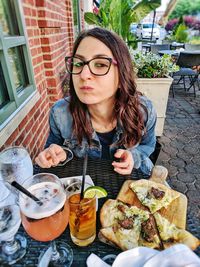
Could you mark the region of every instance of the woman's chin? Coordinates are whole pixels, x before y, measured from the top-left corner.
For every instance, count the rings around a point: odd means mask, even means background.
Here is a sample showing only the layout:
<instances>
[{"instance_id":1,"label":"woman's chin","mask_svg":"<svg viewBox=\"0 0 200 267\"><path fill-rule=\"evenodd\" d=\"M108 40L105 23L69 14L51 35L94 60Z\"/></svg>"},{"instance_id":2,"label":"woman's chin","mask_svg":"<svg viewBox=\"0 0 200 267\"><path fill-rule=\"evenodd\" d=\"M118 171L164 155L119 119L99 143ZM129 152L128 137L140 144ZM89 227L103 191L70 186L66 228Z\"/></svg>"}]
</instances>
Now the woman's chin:
<instances>
[{"instance_id":1,"label":"woman's chin","mask_svg":"<svg viewBox=\"0 0 200 267\"><path fill-rule=\"evenodd\" d=\"M79 97L79 100L83 103L87 105L90 105L99 103L99 100L91 98L92 97Z\"/></svg>"}]
</instances>

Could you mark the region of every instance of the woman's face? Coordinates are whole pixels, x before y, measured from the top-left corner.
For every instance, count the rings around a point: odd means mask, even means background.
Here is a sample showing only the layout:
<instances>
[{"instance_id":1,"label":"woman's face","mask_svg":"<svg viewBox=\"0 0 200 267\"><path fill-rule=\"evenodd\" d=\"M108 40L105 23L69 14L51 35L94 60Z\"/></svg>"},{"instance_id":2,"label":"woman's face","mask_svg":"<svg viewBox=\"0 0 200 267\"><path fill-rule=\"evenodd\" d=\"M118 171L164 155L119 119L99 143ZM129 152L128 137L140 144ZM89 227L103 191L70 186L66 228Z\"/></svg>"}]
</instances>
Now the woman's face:
<instances>
[{"instance_id":1,"label":"woman's face","mask_svg":"<svg viewBox=\"0 0 200 267\"><path fill-rule=\"evenodd\" d=\"M117 65L111 64L110 70L106 75L102 76L96 76L90 72L88 65L85 65L81 73L77 75L72 75L73 84L74 84L75 91L80 101L88 105L98 104L102 103L111 102L115 99L115 95L118 88L119 82L119 77ZM93 37L85 37L80 43L77 50L75 55L85 61L87 61L97 57L106 57L114 59L111 51L104 43Z\"/></svg>"}]
</instances>

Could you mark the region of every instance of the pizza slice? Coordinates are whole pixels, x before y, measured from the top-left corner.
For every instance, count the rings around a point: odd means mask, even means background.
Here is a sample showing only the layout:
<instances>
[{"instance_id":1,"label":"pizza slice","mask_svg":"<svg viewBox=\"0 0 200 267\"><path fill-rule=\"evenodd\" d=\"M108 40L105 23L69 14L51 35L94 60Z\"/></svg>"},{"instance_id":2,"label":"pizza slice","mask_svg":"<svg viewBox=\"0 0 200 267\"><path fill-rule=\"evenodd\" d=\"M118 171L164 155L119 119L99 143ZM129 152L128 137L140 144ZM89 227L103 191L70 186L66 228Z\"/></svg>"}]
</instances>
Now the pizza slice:
<instances>
[{"instance_id":1,"label":"pizza slice","mask_svg":"<svg viewBox=\"0 0 200 267\"><path fill-rule=\"evenodd\" d=\"M141 179L142 180L135 181L130 184L130 189L135 193L137 197L144 206L148 207L148 208L152 214L153 213L159 210L164 207L166 208L171 202L180 196L180 193L177 192L162 184L157 183L149 180Z\"/></svg>"},{"instance_id":2,"label":"pizza slice","mask_svg":"<svg viewBox=\"0 0 200 267\"><path fill-rule=\"evenodd\" d=\"M160 248L160 242L154 220L149 212L141 209L135 206L129 206L118 200L110 200L112 199L106 201L101 210L100 215L100 220L103 228L99 231L99 239L105 243L117 245L119 247L123 250L131 249L138 246L140 242L141 230L144 234L147 241L153 245L149 247Z\"/></svg>"},{"instance_id":3,"label":"pizza slice","mask_svg":"<svg viewBox=\"0 0 200 267\"><path fill-rule=\"evenodd\" d=\"M191 248L193 250L197 248L200 244L200 240L187 231L179 228L175 225L171 223L157 212L153 214L156 221L160 235L161 238L163 242L164 247L167 248L175 244L180 243L184 244Z\"/></svg>"}]
</instances>

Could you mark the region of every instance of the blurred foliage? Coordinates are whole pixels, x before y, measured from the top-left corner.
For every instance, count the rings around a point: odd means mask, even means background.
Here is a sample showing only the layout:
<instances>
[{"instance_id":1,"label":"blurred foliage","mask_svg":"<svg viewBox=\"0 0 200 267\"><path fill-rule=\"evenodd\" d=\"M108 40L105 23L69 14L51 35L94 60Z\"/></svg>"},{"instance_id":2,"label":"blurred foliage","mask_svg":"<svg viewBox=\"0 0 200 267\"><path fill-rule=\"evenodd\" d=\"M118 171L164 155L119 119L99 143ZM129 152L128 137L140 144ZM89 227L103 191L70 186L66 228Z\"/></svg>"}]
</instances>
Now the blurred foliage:
<instances>
[{"instance_id":1,"label":"blurred foliage","mask_svg":"<svg viewBox=\"0 0 200 267\"><path fill-rule=\"evenodd\" d=\"M143 0L139 1L135 0L128 0L124 1L118 0L102 0L100 4L99 10L95 10L94 13L90 12L85 12L84 18L87 23L91 25L96 25L100 27L106 28L115 32L123 38L127 42L128 46L134 49L137 47L137 39L135 35L130 32L130 27L131 23L138 23L152 11L161 5L161 0Z\"/></svg>"},{"instance_id":2,"label":"blurred foliage","mask_svg":"<svg viewBox=\"0 0 200 267\"><path fill-rule=\"evenodd\" d=\"M198 36L191 38L192 39L188 42L191 44L195 44L200 45L200 37L196 37Z\"/></svg>"},{"instance_id":3,"label":"blurred foliage","mask_svg":"<svg viewBox=\"0 0 200 267\"><path fill-rule=\"evenodd\" d=\"M200 32L200 20L196 19L195 17L189 16L185 16L183 19L184 22L187 27L195 30L199 30ZM174 18L176 19L169 20L165 27L166 30L169 31L174 31L174 29L179 22L179 19L178 18Z\"/></svg>"},{"instance_id":4,"label":"blurred foliage","mask_svg":"<svg viewBox=\"0 0 200 267\"><path fill-rule=\"evenodd\" d=\"M170 75L170 73L175 72L179 70L179 67L175 64L174 63L171 56L166 54L161 57L158 55L151 53L144 54L142 53L137 53L136 55L135 53L133 60L134 68L139 78L162 78L166 77Z\"/></svg>"},{"instance_id":5,"label":"blurred foliage","mask_svg":"<svg viewBox=\"0 0 200 267\"><path fill-rule=\"evenodd\" d=\"M188 40L188 36L187 29L188 29L186 25L184 24L180 24L177 28L175 34L174 33L175 39L176 41L182 43L186 43Z\"/></svg>"},{"instance_id":6,"label":"blurred foliage","mask_svg":"<svg viewBox=\"0 0 200 267\"><path fill-rule=\"evenodd\" d=\"M178 18L182 16L189 15L195 15L199 13L200 13L200 0L178 0L178 1L174 9L170 15L169 18L170 19Z\"/></svg>"}]
</instances>

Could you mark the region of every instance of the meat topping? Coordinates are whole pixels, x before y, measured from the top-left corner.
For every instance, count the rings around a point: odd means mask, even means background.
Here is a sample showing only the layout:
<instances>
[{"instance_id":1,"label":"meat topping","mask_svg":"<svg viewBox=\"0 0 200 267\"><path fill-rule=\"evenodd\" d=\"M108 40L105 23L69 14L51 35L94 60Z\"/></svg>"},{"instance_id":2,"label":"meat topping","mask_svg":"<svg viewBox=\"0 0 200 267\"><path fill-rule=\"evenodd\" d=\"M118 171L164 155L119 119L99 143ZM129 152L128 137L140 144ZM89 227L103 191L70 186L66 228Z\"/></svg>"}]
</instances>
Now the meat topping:
<instances>
[{"instance_id":1,"label":"meat topping","mask_svg":"<svg viewBox=\"0 0 200 267\"><path fill-rule=\"evenodd\" d=\"M118 210L122 212L123 213L125 213L125 207L123 205L119 204L117 206Z\"/></svg>"},{"instance_id":2,"label":"meat topping","mask_svg":"<svg viewBox=\"0 0 200 267\"><path fill-rule=\"evenodd\" d=\"M152 187L151 190L151 194L157 199L162 199L164 197L165 193L165 192L156 188Z\"/></svg>"},{"instance_id":3,"label":"meat topping","mask_svg":"<svg viewBox=\"0 0 200 267\"><path fill-rule=\"evenodd\" d=\"M121 227L125 229L132 229L133 227L133 221L134 223L133 218L126 218L122 220L120 220L118 221Z\"/></svg>"},{"instance_id":4,"label":"meat topping","mask_svg":"<svg viewBox=\"0 0 200 267\"><path fill-rule=\"evenodd\" d=\"M153 240L153 238L157 233L154 221L153 216L150 216L149 219L141 224L142 235L145 240L149 242L152 242Z\"/></svg>"}]
</instances>

